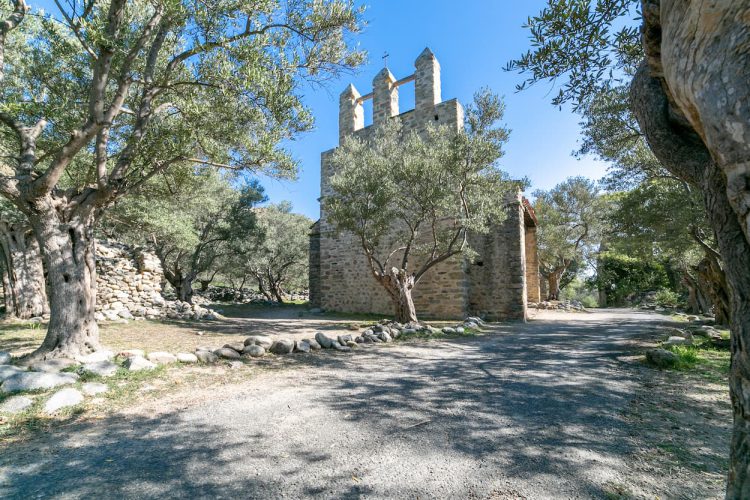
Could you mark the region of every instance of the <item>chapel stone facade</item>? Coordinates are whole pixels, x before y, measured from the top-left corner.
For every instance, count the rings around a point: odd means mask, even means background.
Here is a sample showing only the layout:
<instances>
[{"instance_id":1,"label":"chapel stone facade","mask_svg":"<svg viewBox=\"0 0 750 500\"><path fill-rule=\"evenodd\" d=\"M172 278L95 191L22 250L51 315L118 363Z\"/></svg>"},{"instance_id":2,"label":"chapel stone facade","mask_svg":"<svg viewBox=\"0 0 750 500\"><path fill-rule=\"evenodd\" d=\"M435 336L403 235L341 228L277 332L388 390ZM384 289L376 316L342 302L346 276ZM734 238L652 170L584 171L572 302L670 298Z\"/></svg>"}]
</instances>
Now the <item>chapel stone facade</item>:
<instances>
[{"instance_id":1,"label":"chapel stone facade","mask_svg":"<svg viewBox=\"0 0 750 500\"><path fill-rule=\"evenodd\" d=\"M512 319L525 320L528 302L538 302L540 296L536 236L536 219L532 208L518 191L506 196L507 217L496 225L488 235L470 235L470 243L479 256L471 262L460 255L437 265L427 272L414 289L413 296L419 318L458 319L471 315L479 315L489 320ZM373 125L395 117L401 119L404 130L423 130L431 124L447 125L461 129L464 121L463 106L455 99L443 101L441 97L440 64L428 47L415 61L415 73L398 81L386 67L374 77L372 93L362 95L350 84L339 97L339 142L352 135L367 139L375 130L372 125L365 127L363 102L371 98ZM327 219L321 206L321 217L312 227L310 238L310 302L312 306L335 311L393 315L393 306L386 292L373 278L362 250L351 234L337 233ZM415 91L415 109L399 113L398 87L413 81ZM330 194L329 180L333 174L329 159L335 148L321 154L321 193L323 197Z\"/></svg>"}]
</instances>

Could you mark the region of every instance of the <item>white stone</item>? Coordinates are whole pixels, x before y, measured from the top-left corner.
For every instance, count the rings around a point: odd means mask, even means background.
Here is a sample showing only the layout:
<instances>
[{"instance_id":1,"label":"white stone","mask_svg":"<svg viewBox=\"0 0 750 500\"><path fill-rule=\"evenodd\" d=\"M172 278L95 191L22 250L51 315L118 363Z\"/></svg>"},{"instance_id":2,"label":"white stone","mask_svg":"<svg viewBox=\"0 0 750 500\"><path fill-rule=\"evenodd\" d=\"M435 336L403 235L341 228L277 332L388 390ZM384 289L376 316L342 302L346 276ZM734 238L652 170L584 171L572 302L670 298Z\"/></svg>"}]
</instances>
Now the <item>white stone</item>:
<instances>
[{"instance_id":1,"label":"white stone","mask_svg":"<svg viewBox=\"0 0 750 500\"><path fill-rule=\"evenodd\" d=\"M74 406L83 402L84 398L83 394L78 390L71 388L66 388L57 392L45 403L44 410L47 414L52 414L63 408Z\"/></svg>"},{"instance_id":2,"label":"white stone","mask_svg":"<svg viewBox=\"0 0 750 500\"><path fill-rule=\"evenodd\" d=\"M0 413L15 414L21 413L33 404L34 400L29 397L20 395L11 397L4 401L0 406Z\"/></svg>"},{"instance_id":3,"label":"white stone","mask_svg":"<svg viewBox=\"0 0 750 500\"><path fill-rule=\"evenodd\" d=\"M12 360L12 356L9 352L1 351L0 351L0 365L6 365L10 364Z\"/></svg>"},{"instance_id":4,"label":"white stone","mask_svg":"<svg viewBox=\"0 0 750 500\"><path fill-rule=\"evenodd\" d=\"M0 382L1 382L10 377L18 373L27 372L22 368L11 365L0 365Z\"/></svg>"},{"instance_id":5,"label":"white stone","mask_svg":"<svg viewBox=\"0 0 750 500\"><path fill-rule=\"evenodd\" d=\"M156 365L150 361L140 356L134 356L129 358L125 360L124 366L130 371L135 371L150 370L156 368Z\"/></svg>"},{"instance_id":6,"label":"white stone","mask_svg":"<svg viewBox=\"0 0 750 500\"><path fill-rule=\"evenodd\" d=\"M88 363L83 365L83 369L96 375L103 377L108 377L112 376L116 373L118 366L114 363L110 361L98 361L100 362Z\"/></svg>"},{"instance_id":7,"label":"white stone","mask_svg":"<svg viewBox=\"0 0 750 500\"><path fill-rule=\"evenodd\" d=\"M178 360L173 354L166 352L162 352L153 352L149 353L147 357L149 361L159 364L167 364L174 363Z\"/></svg>"},{"instance_id":8,"label":"white stone","mask_svg":"<svg viewBox=\"0 0 750 500\"><path fill-rule=\"evenodd\" d=\"M692 345L692 341L690 339L682 337L676 336L670 336L666 342L666 345Z\"/></svg>"},{"instance_id":9,"label":"white stone","mask_svg":"<svg viewBox=\"0 0 750 500\"><path fill-rule=\"evenodd\" d=\"M243 348L243 353L248 355L251 357L261 357L265 355L265 350L262 346L254 344L249 344L251 345L246 345L244 349Z\"/></svg>"},{"instance_id":10,"label":"white stone","mask_svg":"<svg viewBox=\"0 0 750 500\"><path fill-rule=\"evenodd\" d=\"M129 350L124 350L119 352L116 357L128 358L136 356L145 357L145 353L143 350L139 349L127 349Z\"/></svg>"},{"instance_id":11,"label":"white stone","mask_svg":"<svg viewBox=\"0 0 750 500\"><path fill-rule=\"evenodd\" d=\"M77 364L75 360L64 358L55 358L57 359L52 359L35 363L30 366L30 370L36 371L52 373L58 373L64 369Z\"/></svg>"},{"instance_id":12,"label":"white stone","mask_svg":"<svg viewBox=\"0 0 750 500\"><path fill-rule=\"evenodd\" d=\"M191 353L178 353L176 356L177 361L181 362L182 363L197 363L198 359L196 355Z\"/></svg>"},{"instance_id":13,"label":"white stone","mask_svg":"<svg viewBox=\"0 0 750 500\"><path fill-rule=\"evenodd\" d=\"M82 356L77 356L76 360L83 364L88 363L93 363L101 361L107 361L111 360L114 356L114 352L107 350L100 350L88 355Z\"/></svg>"},{"instance_id":14,"label":"white stone","mask_svg":"<svg viewBox=\"0 0 750 500\"><path fill-rule=\"evenodd\" d=\"M108 392L109 388L106 384L90 382L91 383L84 383L82 386L82 392L86 395L95 395L104 393Z\"/></svg>"},{"instance_id":15,"label":"white stone","mask_svg":"<svg viewBox=\"0 0 750 500\"><path fill-rule=\"evenodd\" d=\"M266 349L270 348L273 343L273 339L270 337L262 335L253 335L246 338L244 342L245 345L258 345Z\"/></svg>"},{"instance_id":16,"label":"white stone","mask_svg":"<svg viewBox=\"0 0 750 500\"><path fill-rule=\"evenodd\" d=\"M34 372L22 372L11 376L5 380L0 388L3 392L7 393L41 389L48 389L64 385L75 383L79 378L77 374L71 373L56 373Z\"/></svg>"}]
</instances>

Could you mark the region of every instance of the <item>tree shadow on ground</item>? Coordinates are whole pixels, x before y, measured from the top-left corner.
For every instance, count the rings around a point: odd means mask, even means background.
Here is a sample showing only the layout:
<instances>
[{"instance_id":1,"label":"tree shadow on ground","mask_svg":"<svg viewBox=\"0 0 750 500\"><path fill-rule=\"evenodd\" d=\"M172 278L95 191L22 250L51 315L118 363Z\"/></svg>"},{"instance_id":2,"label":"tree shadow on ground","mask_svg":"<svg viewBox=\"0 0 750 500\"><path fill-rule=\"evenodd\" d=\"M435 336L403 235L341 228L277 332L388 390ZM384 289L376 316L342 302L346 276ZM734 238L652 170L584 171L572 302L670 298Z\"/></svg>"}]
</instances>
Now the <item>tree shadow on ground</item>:
<instances>
[{"instance_id":1,"label":"tree shadow on ground","mask_svg":"<svg viewBox=\"0 0 750 500\"><path fill-rule=\"evenodd\" d=\"M375 497L487 497L509 484L517 491L537 497L607 496L607 484L628 474L624 462L635 427L623 416L638 384L633 371L619 359L629 352L634 333L645 331L638 321L543 323L493 326L491 336L427 342L380 345L348 353L321 352L314 355L292 355L264 363L288 368L221 400L152 417L118 416L99 421L75 424L3 454L0 476L0 497L100 496L123 497L234 497L253 498L319 496L342 498Z\"/></svg>"}]
</instances>

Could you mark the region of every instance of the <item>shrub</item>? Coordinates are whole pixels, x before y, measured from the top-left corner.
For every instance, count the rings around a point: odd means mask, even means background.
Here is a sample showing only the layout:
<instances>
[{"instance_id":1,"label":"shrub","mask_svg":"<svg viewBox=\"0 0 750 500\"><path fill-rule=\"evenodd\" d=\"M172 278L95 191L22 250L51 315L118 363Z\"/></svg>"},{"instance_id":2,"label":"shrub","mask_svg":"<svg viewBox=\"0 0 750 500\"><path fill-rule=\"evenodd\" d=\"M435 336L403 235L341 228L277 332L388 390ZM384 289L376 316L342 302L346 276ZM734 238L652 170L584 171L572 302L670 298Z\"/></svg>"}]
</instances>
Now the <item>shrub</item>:
<instances>
[{"instance_id":1,"label":"shrub","mask_svg":"<svg viewBox=\"0 0 750 500\"><path fill-rule=\"evenodd\" d=\"M660 289L655 295L654 299L657 304L662 307L676 307L680 302L680 296L675 292L671 290L667 289Z\"/></svg>"}]
</instances>

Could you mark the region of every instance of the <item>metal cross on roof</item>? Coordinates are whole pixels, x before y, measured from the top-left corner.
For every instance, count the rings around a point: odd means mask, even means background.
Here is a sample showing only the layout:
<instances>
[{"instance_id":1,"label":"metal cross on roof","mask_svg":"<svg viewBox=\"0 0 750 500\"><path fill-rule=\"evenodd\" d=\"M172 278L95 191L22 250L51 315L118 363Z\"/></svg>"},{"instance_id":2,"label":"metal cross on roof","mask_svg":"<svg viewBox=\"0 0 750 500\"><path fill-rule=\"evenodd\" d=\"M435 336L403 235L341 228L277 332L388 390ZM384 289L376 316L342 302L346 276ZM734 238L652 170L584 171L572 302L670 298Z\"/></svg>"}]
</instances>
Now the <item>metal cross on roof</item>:
<instances>
[{"instance_id":1,"label":"metal cross on roof","mask_svg":"<svg viewBox=\"0 0 750 500\"><path fill-rule=\"evenodd\" d=\"M384 55L382 57L384 61L384 67L388 68L387 63L387 59L389 56L390 55L386 52L384 52Z\"/></svg>"}]
</instances>

